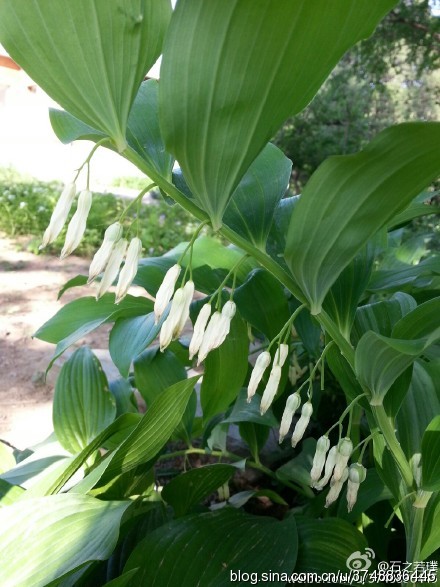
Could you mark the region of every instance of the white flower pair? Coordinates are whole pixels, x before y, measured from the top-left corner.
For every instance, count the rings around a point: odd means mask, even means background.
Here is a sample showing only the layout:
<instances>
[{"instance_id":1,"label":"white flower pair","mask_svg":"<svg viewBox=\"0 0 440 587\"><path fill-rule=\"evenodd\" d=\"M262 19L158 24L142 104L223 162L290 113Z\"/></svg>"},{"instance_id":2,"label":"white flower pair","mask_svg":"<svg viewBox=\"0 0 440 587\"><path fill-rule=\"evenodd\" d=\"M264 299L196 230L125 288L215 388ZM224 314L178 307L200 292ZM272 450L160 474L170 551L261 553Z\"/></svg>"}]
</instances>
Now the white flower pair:
<instances>
[{"instance_id":1,"label":"white flower pair","mask_svg":"<svg viewBox=\"0 0 440 587\"><path fill-rule=\"evenodd\" d=\"M270 375L261 400L260 411L262 415L267 411L272 403L277 391L281 377L281 369L287 357L289 348L287 344L280 344L276 351ZM271 354L267 351L263 351L258 357L254 366L248 386L247 401L249 403L255 394L265 372L271 361Z\"/></svg>"}]
</instances>

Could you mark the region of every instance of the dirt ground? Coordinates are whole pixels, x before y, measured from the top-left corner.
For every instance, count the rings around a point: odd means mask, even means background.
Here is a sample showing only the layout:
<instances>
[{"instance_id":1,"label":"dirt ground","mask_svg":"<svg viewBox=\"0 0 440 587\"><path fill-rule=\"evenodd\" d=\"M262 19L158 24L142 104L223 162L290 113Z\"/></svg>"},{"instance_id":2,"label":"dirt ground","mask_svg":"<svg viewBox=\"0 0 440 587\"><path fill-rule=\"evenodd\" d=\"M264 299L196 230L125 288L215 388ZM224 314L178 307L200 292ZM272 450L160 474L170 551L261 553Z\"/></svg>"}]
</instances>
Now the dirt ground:
<instances>
[{"instance_id":1,"label":"dirt ground","mask_svg":"<svg viewBox=\"0 0 440 587\"><path fill-rule=\"evenodd\" d=\"M58 291L67 280L79 274L87 274L89 260L72 256L62 262L56 257L33 254L25 250L26 240L13 241L0 234L0 364L1 368L0 387L0 438L22 449L44 440L52 431L51 405L55 380L64 359L60 357L44 382L44 373L53 353L54 345L32 338L34 332L66 303L81 295L94 295L90 288L84 287L68 290L60 301L56 300ZM85 342L95 349L106 349L108 341L108 327L92 333L78 344Z\"/></svg>"}]
</instances>

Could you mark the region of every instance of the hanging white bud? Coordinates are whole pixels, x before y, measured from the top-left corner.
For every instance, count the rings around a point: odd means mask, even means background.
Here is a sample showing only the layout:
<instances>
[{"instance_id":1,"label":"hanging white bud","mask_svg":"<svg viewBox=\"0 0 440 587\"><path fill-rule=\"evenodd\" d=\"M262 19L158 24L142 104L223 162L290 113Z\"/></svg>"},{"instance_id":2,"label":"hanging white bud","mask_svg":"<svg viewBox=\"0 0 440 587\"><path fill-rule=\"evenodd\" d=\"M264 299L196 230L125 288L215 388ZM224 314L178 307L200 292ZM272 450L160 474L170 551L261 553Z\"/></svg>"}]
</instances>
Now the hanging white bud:
<instances>
[{"instance_id":1,"label":"hanging white bud","mask_svg":"<svg viewBox=\"0 0 440 587\"><path fill-rule=\"evenodd\" d=\"M351 439L346 437L340 440L337 446L337 450L335 466L334 468L333 477L336 481L341 478L343 472L347 465L349 459L353 451L353 445Z\"/></svg>"},{"instance_id":2,"label":"hanging white bud","mask_svg":"<svg viewBox=\"0 0 440 587\"><path fill-rule=\"evenodd\" d=\"M280 344L276 351L274 359L274 364L278 365L282 367L283 366L288 355L289 350L289 346L286 344Z\"/></svg>"},{"instance_id":3,"label":"hanging white bud","mask_svg":"<svg viewBox=\"0 0 440 587\"><path fill-rule=\"evenodd\" d=\"M287 399L285 408L282 417L279 434L279 443L281 444L285 437L288 433L292 422L293 417L296 411L299 407L301 403L301 399L300 395L297 391L296 393L290 395Z\"/></svg>"},{"instance_id":4,"label":"hanging white bud","mask_svg":"<svg viewBox=\"0 0 440 587\"><path fill-rule=\"evenodd\" d=\"M349 468L348 474L347 497L347 504L348 512L351 512L356 502L359 488L361 483L365 480L366 476L366 469L362 464L358 463L353 463Z\"/></svg>"},{"instance_id":5,"label":"hanging white bud","mask_svg":"<svg viewBox=\"0 0 440 587\"><path fill-rule=\"evenodd\" d=\"M329 481L332 475L336 461L337 450L337 446L333 446L328 453L327 457L325 461L324 476L317 482L313 483L313 487L318 490L322 490Z\"/></svg>"},{"instance_id":6,"label":"hanging white bud","mask_svg":"<svg viewBox=\"0 0 440 587\"><path fill-rule=\"evenodd\" d=\"M100 247L94 256L89 269L89 273L88 284L90 284L105 268L109 259L115 243L121 238L123 229L121 223L117 222L108 227L105 232L103 241Z\"/></svg>"},{"instance_id":7,"label":"hanging white bud","mask_svg":"<svg viewBox=\"0 0 440 587\"><path fill-rule=\"evenodd\" d=\"M194 293L195 287L193 281L189 280L185 284L183 288L184 300L182 307L180 316L173 333L173 339L178 338L183 331L187 321L189 317L189 313L190 305L192 301Z\"/></svg>"},{"instance_id":8,"label":"hanging white bud","mask_svg":"<svg viewBox=\"0 0 440 587\"><path fill-rule=\"evenodd\" d=\"M76 194L76 187L75 183L67 183L65 186L53 210L49 224L45 231L40 248L41 249L54 241L60 233L65 223Z\"/></svg>"},{"instance_id":9,"label":"hanging white bud","mask_svg":"<svg viewBox=\"0 0 440 587\"><path fill-rule=\"evenodd\" d=\"M325 507L327 508L338 499L343 486L349 475L348 471L348 467L345 467L342 472L341 478L337 479L332 478L330 482L330 489L326 497L326 502Z\"/></svg>"},{"instance_id":10,"label":"hanging white bud","mask_svg":"<svg viewBox=\"0 0 440 587\"><path fill-rule=\"evenodd\" d=\"M61 252L60 258L63 259L72 253L80 243L85 231L87 219L92 202L92 193L86 189L79 194L77 208L68 226L64 246Z\"/></svg>"},{"instance_id":11,"label":"hanging white bud","mask_svg":"<svg viewBox=\"0 0 440 587\"><path fill-rule=\"evenodd\" d=\"M200 348L208 321L210 317L211 313L211 305L207 302L201 309L194 325L194 330L193 335L190 342L189 349L189 359L191 360L198 352Z\"/></svg>"},{"instance_id":12,"label":"hanging white bud","mask_svg":"<svg viewBox=\"0 0 440 587\"><path fill-rule=\"evenodd\" d=\"M141 255L142 247L142 241L137 237L133 237L127 250L125 263L120 273L115 294L115 303L118 304L126 295L137 273L139 260Z\"/></svg>"},{"instance_id":13,"label":"hanging white bud","mask_svg":"<svg viewBox=\"0 0 440 587\"><path fill-rule=\"evenodd\" d=\"M155 324L157 324L165 310L173 295L176 283L181 271L181 267L179 264L175 264L167 271L156 295L156 299L154 304Z\"/></svg>"},{"instance_id":14,"label":"hanging white bud","mask_svg":"<svg viewBox=\"0 0 440 587\"><path fill-rule=\"evenodd\" d=\"M170 311L161 328L159 340L160 344L160 351L162 352L166 349L173 339L176 330L185 304L185 296L183 288L178 288L175 293L171 305Z\"/></svg>"},{"instance_id":15,"label":"hanging white bud","mask_svg":"<svg viewBox=\"0 0 440 587\"><path fill-rule=\"evenodd\" d=\"M260 383L264 373L270 363L271 359L270 353L267 351L263 351L258 357L255 363L250 379L248 387L247 396L247 402L249 403L256 392L259 384Z\"/></svg>"},{"instance_id":16,"label":"hanging white bud","mask_svg":"<svg viewBox=\"0 0 440 587\"><path fill-rule=\"evenodd\" d=\"M309 401L303 405L301 412L301 417L297 422L295 426L291 441L292 447L295 447L301 439L302 439L306 429L309 424L311 416L313 412L313 408L311 402Z\"/></svg>"},{"instance_id":17,"label":"hanging white bud","mask_svg":"<svg viewBox=\"0 0 440 587\"><path fill-rule=\"evenodd\" d=\"M326 459L327 453L330 447L330 442L327 436L324 435L318 439L317 443L311 471L310 475L311 477L312 485L318 481L322 473Z\"/></svg>"},{"instance_id":18,"label":"hanging white bud","mask_svg":"<svg viewBox=\"0 0 440 587\"><path fill-rule=\"evenodd\" d=\"M117 276L127 248L128 243L126 239L121 239L115 243L106 267L95 298L98 299L111 287Z\"/></svg>"},{"instance_id":19,"label":"hanging white bud","mask_svg":"<svg viewBox=\"0 0 440 587\"><path fill-rule=\"evenodd\" d=\"M211 350L218 348L224 341L229 333L231 321L235 314L236 310L236 304L232 301L228 301L223 308L221 312L215 312L212 316L206 328L199 351L198 358L198 365L204 360Z\"/></svg>"},{"instance_id":20,"label":"hanging white bud","mask_svg":"<svg viewBox=\"0 0 440 587\"><path fill-rule=\"evenodd\" d=\"M271 371L270 375L263 394L260 405L260 412L262 416L268 410L272 403L274 399L278 389L281 377L282 369L279 365L273 365Z\"/></svg>"}]
</instances>

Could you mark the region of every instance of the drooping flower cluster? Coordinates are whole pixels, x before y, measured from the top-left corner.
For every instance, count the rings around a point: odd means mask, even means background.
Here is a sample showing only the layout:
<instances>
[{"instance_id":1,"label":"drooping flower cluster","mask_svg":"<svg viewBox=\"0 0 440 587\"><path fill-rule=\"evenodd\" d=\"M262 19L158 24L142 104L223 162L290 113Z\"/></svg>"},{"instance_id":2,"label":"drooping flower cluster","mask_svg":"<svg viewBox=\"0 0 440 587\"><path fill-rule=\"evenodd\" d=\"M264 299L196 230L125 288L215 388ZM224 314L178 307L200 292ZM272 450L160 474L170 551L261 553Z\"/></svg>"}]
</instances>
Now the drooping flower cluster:
<instances>
[{"instance_id":1,"label":"drooping flower cluster","mask_svg":"<svg viewBox=\"0 0 440 587\"><path fill-rule=\"evenodd\" d=\"M89 271L88 284L92 283L100 273L104 273L96 294L97 299L107 292L120 273L116 288L115 303L119 303L125 296L136 274L143 243L136 236L129 242L122 238L123 227L119 222L115 222L106 229L102 245L94 255ZM72 253L80 243L85 231L88 216L92 202L92 193L87 189L81 192L78 197L77 209L68 225L65 242L61 254L62 260ZM53 242L60 233L65 223L77 191L75 183L71 183L66 185L54 209L49 225L44 234L40 249ZM120 268L125 256L125 264L120 272Z\"/></svg>"}]
</instances>

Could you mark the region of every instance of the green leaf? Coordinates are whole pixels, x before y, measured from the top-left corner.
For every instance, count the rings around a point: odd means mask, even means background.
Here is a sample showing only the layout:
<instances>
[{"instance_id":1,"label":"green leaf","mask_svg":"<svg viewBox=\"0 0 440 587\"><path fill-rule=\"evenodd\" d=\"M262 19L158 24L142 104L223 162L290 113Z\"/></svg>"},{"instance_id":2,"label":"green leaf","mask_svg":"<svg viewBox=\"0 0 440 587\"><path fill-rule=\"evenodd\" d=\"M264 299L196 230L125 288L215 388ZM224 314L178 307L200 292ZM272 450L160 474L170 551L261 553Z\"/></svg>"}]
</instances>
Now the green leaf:
<instances>
[{"instance_id":1,"label":"green leaf","mask_svg":"<svg viewBox=\"0 0 440 587\"><path fill-rule=\"evenodd\" d=\"M339 501L338 508L338 517L345 519L350 522L355 523L361 514L365 512L376 503L380 501L392 499L392 494L381 479L375 469L368 469L366 479L361 483L358 494L357 500L351 512L347 512L346 489L342 497Z\"/></svg>"},{"instance_id":2,"label":"green leaf","mask_svg":"<svg viewBox=\"0 0 440 587\"><path fill-rule=\"evenodd\" d=\"M401 263L397 266L389 270L383 269L378 270L373 273L367 289L372 292L392 291L417 287L418 280L422 280L423 287L426 287L426 280L432 280L433 276L440 275L440 255L432 255L416 265Z\"/></svg>"},{"instance_id":3,"label":"green leaf","mask_svg":"<svg viewBox=\"0 0 440 587\"><path fill-rule=\"evenodd\" d=\"M268 272L260 269L256 269L249 274L248 278L243 285L237 288L234 293L234 299L239 309L241 316L254 327L265 335L269 340L275 337L287 321L290 316L287 298L282 285Z\"/></svg>"},{"instance_id":4,"label":"green leaf","mask_svg":"<svg viewBox=\"0 0 440 587\"><path fill-rule=\"evenodd\" d=\"M16 485L9 483L5 479L0 479L0 507L8 506L12 504L22 496L25 491L24 489Z\"/></svg>"},{"instance_id":5,"label":"green leaf","mask_svg":"<svg viewBox=\"0 0 440 587\"><path fill-rule=\"evenodd\" d=\"M195 384L200 377L196 376L173 385L163 392L152 404L135 429L111 456L111 461L101 480L101 484L106 484L114 477L153 459L168 440L180 421L190 398Z\"/></svg>"},{"instance_id":6,"label":"green leaf","mask_svg":"<svg viewBox=\"0 0 440 587\"><path fill-rule=\"evenodd\" d=\"M215 230L220 226L223 213L237 185L250 165L288 116L298 113L308 104L345 51L359 40L371 34L379 21L395 4L395 0L387 0L373 5L367 0L359 0L354 8L351 0L339 0L335 2L298 0L259 1L249 0L218 0L202 1L180 0L172 17L165 43L161 70L160 107L161 122L167 148L174 154L198 203L210 216Z\"/></svg>"},{"instance_id":7,"label":"green leaf","mask_svg":"<svg viewBox=\"0 0 440 587\"><path fill-rule=\"evenodd\" d=\"M268 427L253 423L244 421L238 423L240 437L248 446L253 459L257 462L259 459L259 454L266 443L268 439L270 431Z\"/></svg>"},{"instance_id":8,"label":"green leaf","mask_svg":"<svg viewBox=\"0 0 440 587\"><path fill-rule=\"evenodd\" d=\"M424 490L429 491L436 491L440 490L440 415L437 415L429 424L424 433L422 441L422 485Z\"/></svg>"},{"instance_id":9,"label":"green leaf","mask_svg":"<svg viewBox=\"0 0 440 587\"><path fill-rule=\"evenodd\" d=\"M231 412L227 418L222 421L225 423L232 423L249 422L268 427L278 427L279 423L273 414L272 409L268 409L263 416L260 413L260 402L261 398L258 395L254 395L249 403L247 401L247 389L242 389L238 395Z\"/></svg>"},{"instance_id":10,"label":"green leaf","mask_svg":"<svg viewBox=\"0 0 440 587\"><path fill-rule=\"evenodd\" d=\"M201 401L204 422L225 410L236 397L243 385L248 370L248 351L249 343L246 325L237 312L231 323L230 332L221 346L209 353L205 363L205 369L201 389Z\"/></svg>"},{"instance_id":11,"label":"green leaf","mask_svg":"<svg viewBox=\"0 0 440 587\"><path fill-rule=\"evenodd\" d=\"M210 495L227 482L236 471L234 466L227 464L214 464L192 469L179 475L170 481L163 489L161 495L164 500L172 506L176 517L182 516L188 513L192 507Z\"/></svg>"},{"instance_id":12,"label":"green leaf","mask_svg":"<svg viewBox=\"0 0 440 587\"><path fill-rule=\"evenodd\" d=\"M109 341L109 348L110 354L114 363L123 377L128 377L130 367L133 360L153 342L159 333L163 320L161 320L156 326L154 313L150 313L145 316L139 316L131 318L126 318L117 320L110 334Z\"/></svg>"},{"instance_id":13,"label":"green leaf","mask_svg":"<svg viewBox=\"0 0 440 587\"><path fill-rule=\"evenodd\" d=\"M109 391L107 379L102 369L100 362L88 347L83 346L75 351L62 368L56 382L53 407L53 419L54 429L58 440L65 449L74 454L80 451L115 419L116 413L116 404L113 396Z\"/></svg>"},{"instance_id":14,"label":"green leaf","mask_svg":"<svg viewBox=\"0 0 440 587\"><path fill-rule=\"evenodd\" d=\"M0 474L7 471L15 466L16 462L11 449L2 441L0 439Z\"/></svg>"},{"instance_id":15,"label":"green leaf","mask_svg":"<svg viewBox=\"0 0 440 587\"><path fill-rule=\"evenodd\" d=\"M0 547L2 554L3 587L44 587L50 582L90 560L102 560L108 558L116 545L121 518L131 502L105 502L86 496L65 494L39 498L19 503L0 509L0 525L2 529L0 540ZM26 557L22 558L25 551Z\"/></svg>"},{"instance_id":16,"label":"green leaf","mask_svg":"<svg viewBox=\"0 0 440 587\"><path fill-rule=\"evenodd\" d=\"M429 501L425 511L423 530L422 545L420 556L420 560L427 560L433 553L435 557L436 552L440 547L440 493L436 493Z\"/></svg>"},{"instance_id":17,"label":"green leaf","mask_svg":"<svg viewBox=\"0 0 440 587\"><path fill-rule=\"evenodd\" d=\"M306 186L292 216L287 241L285 257L291 271L311 306L312 314L318 314L327 293L340 274L366 242L397 213L405 208L414 197L440 173L440 153L438 146L440 139L440 123L408 123L392 127L379 134L364 150L357 154L328 158L316 171Z\"/></svg>"},{"instance_id":18,"label":"green leaf","mask_svg":"<svg viewBox=\"0 0 440 587\"><path fill-rule=\"evenodd\" d=\"M50 0L3 0L0 5L0 39L10 55L55 101L78 118L112 138L120 152L126 147L126 125L130 109L142 80L161 52L162 41L171 15L171 6L169 0L136 0L127 6L116 0L101 2L59 0L55 3Z\"/></svg>"},{"instance_id":19,"label":"green leaf","mask_svg":"<svg viewBox=\"0 0 440 587\"><path fill-rule=\"evenodd\" d=\"M436 196L439 192L430 192L426 191L421 194L404 210L395 216L390 222L388 226L388 230L394 230L409 223L413 219L433 214L440 214L440 206L430 205L428 201Z\"/></svg>"},{"instance_id":20,"label":"green leaf","mask_svg":"<svg viewBox=\"0 0 440 587\"><path fill-rule=\"evenodd\" d=\"M92 297L81 298L68 303L62 308L33 335L37 338L57 345L55 352L48 367L48 370L53 363L67 348L104 323L110 321L114 321L118 318L142 315L152 312L153 306L152 301L144 298L127 295L117 306L114 302L114 294L106 294L97 301Z\"/></svg>"},{"instance_id":21,"label":"green leaf","mask_svg":"<svg viewBox=\"0 0 440 587\"><path fill-rule=\"evenodd\" d=\"M260 573L269 571L290 574L295 566L297 543L295 520L292 516L282 522L266 517L250 516L232 508L225 508L219 511L187 516L159 528L146 537L133 552L124 570L140 567L135 582L140 587L162 587L166 585L178 585L182 587L194 587L194 585L208 585L217 587L230 585L232 573ZM285 585L286 580L273 580L270 585L281 587ZM145 552L149 553L146 559Z\"/></svg>"},{"instance_id":22,"label":"green leaf","mask_svg":"<svg viewBox=\"0 0 440 587\"><path fill-rule=\"evenodd\" d=\"M137 401L133 389L128 381L122 378L113 380L109 382L110 391L115 398L116 406L116 417L126 413L138 413Z\"/></svg>"},{"instance_id":23,"label":"green leaf","mask_svg":"<svg viewBox=\"0 0 440 587\"><path fill-rule=\"evenodd\" d=\"M82 286L86 285L88 280L88 276L82 275L77 275L66 282L58 292L57 299L58 300L60 300L64 293L69 289L75 287Z\"/></svg>"},{"instance_id":24,"label":"green leaf","mask_svg":"<svg viewBox=\"0 0 440 587\"><path fill-rule=\"evenodd\" d=\"M302 449L299 455L295 457L277 469L276 476L281 480L293 481L296 483L309 487L311 482L310 473L312 467L313 459L316 447L316 440L312 438L306 438L302 444Z\"/></svg>"},{"instance_id":25,"label":"green leaf","mask_svg":"<svg viewBox=\"0 0 440 587\"><path fill-rule=\"evenodd\" d=\"M365 538L356 528L344 520L333 518L327 518L318 520L302 517L296 517L297 523L299 543L298 557L295 572L314 572L318 573L343 571L348 572L346 561L351 554L357 551L363 551L367 545Z\"/></svg>"},{"instance_id":26,"label":"green leaf","mask_svg":"<svg viewBox=\"0 0 440 587\"><path fill-rule=\"evenodd\" d=\"M167 350L160 352L158 346L144 352L136 359L134 363L135 385L141 394L148 406L166 389L172 385L187 378L187 374L185 368L177 358L171 351Z\"/></svg>"},{"instance_id":27,"label":"green leaf","mask_svg":"<svg viewBox=\"0 0 440 587\"><path fill-rule=\"evenodd\" d=\"M272 223L275 210L280 200L285 193L290 179L292 164L277 147L269 143L258 156L248 169L234 192L224 215L224 223L240 235L244 237L262 251L266 251L266 243Z\"/></svg>"}]
</instances>

